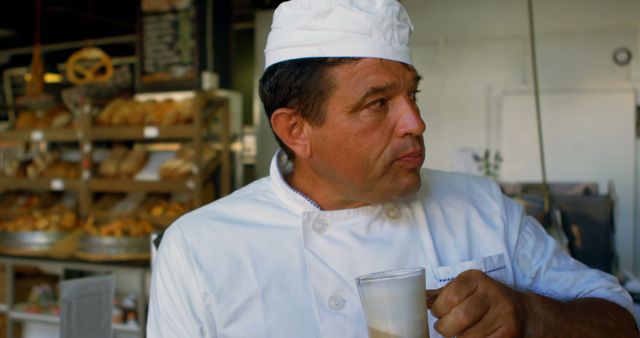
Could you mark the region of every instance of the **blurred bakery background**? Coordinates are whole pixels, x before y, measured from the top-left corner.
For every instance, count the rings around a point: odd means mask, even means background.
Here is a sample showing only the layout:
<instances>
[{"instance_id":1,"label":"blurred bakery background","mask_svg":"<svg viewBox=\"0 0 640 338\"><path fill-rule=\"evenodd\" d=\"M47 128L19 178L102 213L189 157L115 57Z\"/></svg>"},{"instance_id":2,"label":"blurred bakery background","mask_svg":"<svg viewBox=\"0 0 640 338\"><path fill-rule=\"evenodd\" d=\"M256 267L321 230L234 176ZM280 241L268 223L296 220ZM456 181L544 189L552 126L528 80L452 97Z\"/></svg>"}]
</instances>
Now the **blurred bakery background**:
<instances>
[{"instance_id":1,"label":"blurred bakery background","mask_svg":"<svg viewBox=\"0 0 640 338\"><path fill-rule=\"evenodd\" d=\"M113 337L144 337L148 291L152 259L163 230L184 213L223 196L265 174L276 146L255 90L263 67L263 51L276 0L28 0L14 3L0 12L0 226L0 337L59 337L67 320L69 305L88 295L113 300L90 316L109 316ZM412 39L414 64L423 77L418 101L426 124L427 167L487 176L497 180L505 193L517 199L575 257L593 267L615 274L640 302L640 229L640 2L632 0L402 0L416 26ZM85 281L90 294L81 294L75 280ZM111 281L94 279L112 275Z\"/></svg>"},{"instance_id":2,"label":"blurred bakery background","mask_svg":"<svg viewBox=\"0 0 640 338\"><path fill-rule=\"evenodd\" d=\"M70 1L32 0L13 4L11 9L0 12L0 70L3 91L0 100L0 337L68 337L70 317L87 323L108 316L113 337L144 337L151 260L163 230L184 213L226 195L255 178L255 144L253 116L254 11L274 8L275 2L192 0L111 1L85 0ZM110 299L104 307L84 306L85 299ZM107 282L94 279L113 275ZM68 284L73 280L86 284Z\"/></svg>"}]
</instances>

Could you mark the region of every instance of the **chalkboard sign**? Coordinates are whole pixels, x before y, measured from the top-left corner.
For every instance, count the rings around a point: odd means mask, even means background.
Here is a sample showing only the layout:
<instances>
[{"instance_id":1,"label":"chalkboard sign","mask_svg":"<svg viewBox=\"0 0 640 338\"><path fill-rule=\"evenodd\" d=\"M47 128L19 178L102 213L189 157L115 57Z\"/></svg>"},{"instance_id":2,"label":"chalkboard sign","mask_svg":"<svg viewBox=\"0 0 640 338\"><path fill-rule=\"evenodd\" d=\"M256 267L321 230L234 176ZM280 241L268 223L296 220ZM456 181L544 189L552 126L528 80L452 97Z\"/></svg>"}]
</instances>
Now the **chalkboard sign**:
<instances>
[{"instance_id":1,"label":"chalkboard sign","mask_svg":"<svg viewBox=\"0 0 640 338\"><path fill-rule=\"evenodd\" d=\"M180 90L197 89L199 76L197 36L197 7L190 1L161 1L143 0L141 4L142 11L140 32L141 36L141 45L138 53L140 57L137 86L137 91Z\"/></svg>"}]
</instances>

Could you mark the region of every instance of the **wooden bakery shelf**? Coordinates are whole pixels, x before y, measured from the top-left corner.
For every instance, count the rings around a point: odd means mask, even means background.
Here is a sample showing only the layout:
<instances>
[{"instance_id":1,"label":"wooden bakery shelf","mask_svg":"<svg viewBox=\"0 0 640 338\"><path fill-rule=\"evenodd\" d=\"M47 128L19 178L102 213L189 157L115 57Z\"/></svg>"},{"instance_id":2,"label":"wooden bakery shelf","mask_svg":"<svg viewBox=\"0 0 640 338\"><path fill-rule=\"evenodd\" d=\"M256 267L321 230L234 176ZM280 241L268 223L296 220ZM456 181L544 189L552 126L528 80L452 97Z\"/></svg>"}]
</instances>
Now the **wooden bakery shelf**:
<instances>
[{"instance_id":1,"label":"wooden bakery shelf","mask_svg":"<svg viewBox=\"0 0 640 338\"><path fill-rule=\"evenodd\" d=\"M217 156L212 160L202 166L204 167L201 168L202 176L203 178L211 177L218 168L222 165L222 161L220 160L221 152L219 151Z\"/></svg>"},{"instance_id":2,"label":"wooden bakery shelf","mask_svg":"<svg viewBox=\"0 0 640 338\"><path fill-rule=\"evenodd\" d=\"M65 128L45 129L17 130L11 130L0 132L0 141L43 141L66 142L77 142L82 133L80 130L72 127Z\"/></svg>"},{"instance_id":3,"label":"wooden bakery shelf","mask_svg":"<svg viewBox=\"0 0 640 338\"><path fill-rule=\"evenodd\" d=\"M192 119L191 123L168 126L97 126L93 114L81 111L71 127L28 130L12 130L0 132L0 143L14 143L18 146L22 146L21 142L75 142L81 158L78 164L83 179L72 180L44 178L36 179L20 179L0 177L0 192L11 190L44 191L71 191L77 193L79 217L86 217L92 213L95 193L111 192L118 193L142 192L159 193L177 193L190 195L196 207L211 201L215 198L225 196L231 192L231 160L229 104L228 98L219 96L214 92L193 91ZM111 141L143 141L150 144L155 142L190 143L195 150L193 156L196 168L190 177L185 179L148 181L129 179L111 179L91 176L91 172L98 166L93 154L96 148L101 147L93 143L107 143ZM208 144L213 144L217 153L214 160L203 163L203 148ZM146 93L146 100L153 99L161 100L160 96L168 93Z\"/></svg>"},{"instance_id":4,"label":"wooden bakery shelf","mask_svg":"<svg viewBox=\"0 0 640 338\"><path fill-rule=\"evenodd\" d=\"M198 131L193 125L178 125L176 126L129 126L107 127L93 127L89 129L87 137L92 140L102 140L104 141L119 140L183 140L192 138L197 135Z\"/></svg>"},{"instance_id":5,"label":"wooden bakery shelf","mask_svg":"<svg viewBox=\"0 0 640 338\"><path fill-rule=\"evenodd\" d=\"M193 180L161 181L146 181L126 179L95 178L90 180L89 185L91 191L98 192L138 192L142 191L151 192L192 192L195 188L195 184Z\"/></svg>"},{"instance_id":6,"label":"wooden bakery shelf","mask_svg":"<svg viewBox=\"0 0 640 338\"><path fill-rule=\"evenodd\" d=\"M0 177L0 190L35 190L58 191L74 191L79 190L82 184L82 180L75 180L52 178L41 178L33 179Z\"/></svg>"}]
</instances>

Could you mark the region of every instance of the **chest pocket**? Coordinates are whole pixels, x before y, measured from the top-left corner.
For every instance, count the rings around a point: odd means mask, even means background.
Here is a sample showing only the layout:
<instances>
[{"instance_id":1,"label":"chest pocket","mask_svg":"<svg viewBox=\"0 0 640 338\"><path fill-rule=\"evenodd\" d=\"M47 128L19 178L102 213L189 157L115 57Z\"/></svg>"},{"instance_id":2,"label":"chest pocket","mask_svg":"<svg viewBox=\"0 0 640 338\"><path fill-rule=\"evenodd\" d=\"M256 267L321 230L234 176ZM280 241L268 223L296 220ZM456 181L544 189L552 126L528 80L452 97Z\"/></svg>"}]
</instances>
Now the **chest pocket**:
<instances>
[{"instance_id":1,"label":"chest pocket","mask_svg":"<svg viewBox=\"0 0 640 338\"><path fill-rule=\"evenodd\" d=\"M477 260L468 261L451 265L443 266L434 269L435 278L439 287L444 286L455 278L461 273L468 270L473 269L479 270L483 272L494 279L506 284L511 285L512 283L508 277L507 268L504 258L504 254L500 253L495 255L485 257L481 259Z\"/></svg>"}]
</instances>

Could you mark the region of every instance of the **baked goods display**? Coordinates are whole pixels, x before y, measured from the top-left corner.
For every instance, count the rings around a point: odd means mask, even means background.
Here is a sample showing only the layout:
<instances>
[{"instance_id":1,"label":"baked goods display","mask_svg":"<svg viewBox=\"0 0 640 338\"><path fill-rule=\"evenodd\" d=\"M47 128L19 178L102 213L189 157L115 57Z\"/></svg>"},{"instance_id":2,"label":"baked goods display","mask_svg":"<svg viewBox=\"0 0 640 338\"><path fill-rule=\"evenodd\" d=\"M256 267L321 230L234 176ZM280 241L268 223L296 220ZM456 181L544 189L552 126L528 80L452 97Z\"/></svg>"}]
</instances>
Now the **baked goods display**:
<instances>
[{"instance_id":1,"label":"baked goods display","mask_svg":"<svg viewBox=\"0 0 640 338\"><path fill-rule=\"evenodd\" d=\"M148 236L154 229L153 225L148 221L129 216L122 216L107 221L97 222L94 217L89 217L82 225L82 227L89 236L103 236L124 237L128 236L133 237L137 237Z\"/></svg>"},{"instance_id":2,"label":"baked goods display","mask_svg":"<svg viewBox=\"0 0 640 338\"><path fill-rule=\"evenodd\" d=\"M179 158L176 158L165 162L160 166L159 171L159 175L162 180L179 180L187 178L191 175L194 169L194 164L192 161Z\"/></svg>"},{"instance_id":3,"label":"baked goods display","mask_svg":"<svg viewBox=\"0 0 640 338\"><path fill-rule=\"evenodd\" d=\"M13 214L18 214L27 212L31 210L38 210L43 208L47 208L53 205L57 199L57 198L50 194L34 193L29 193L9 192L0 194L0 211L6 214L12 215Z\"/></svg>"},{"instance_id":4,"label":"baked goods display","mask_svg":"<svg viewBox=\"0 0 640 338\"><path fill-rule=\"evenodd\" d=\"M176 202L163 204L164 198L156 195L147 196L138 192L124 196L113 194L103 195L96 204L101 208L109 209L108 213L97 212L82 223L83 234L78 244L78 248L75 254L78 258L86 260L130 260L149 259L149 239L152 232L165 226L157 222L165 219L148 217L147 211L151 208L158 215L172 215L176 217L183 212L188 210L185 205Z\"/></svg>"},{"instance_id":5,"label":"baked goods display","mask_svg":"<svg viewBox=\"0 0 640 338\"><path fill-rule=\"evenodd\" d=\"M157 228L164 228L168 226L179 217L192 209L192 202L188 199L173 199L169 196L151 195L145 199L139 214L141 218L146 219L153 223Z\"/></svg>"},{"instance_id":6,"label":"baked goods display","mask_svg":"<svg viewBox=\"0 0 640 338\"><path fill-rule=\"evenodd\" d=\"M150 222L129 216L119 216L107 220L99 221L90 216L83 224L82 227L84 233L80 238L74 256L80 259L93 261L134 260L148 260L150 257L150 233L154 230Z\"/></svg>"},{"instance_id":7,"label":"baked goods display","mask_svg":"<svg viewBox=\"0 0 640 338\"><path fill-rule=\"evenodd\" d=\"M140 126L144 125L161 126L171 126L191 123L194 118L193 99L185 99L177 101L172 99L167 99L159 101L140 101L129 99L118 98L109 102L96 117L95 122L96 126Z\"/></svg>"},{"instance_id":8,"label":"baked goods display","mask_svg":"<svg viewBox=\"0 0 640 338\"><path fill-rule=\"evenodd\" d=\"M136 144L131 150L124 146L114 146L109 152L106 159L101 162L98 169L100 176L112 178L114 177L129 178L133 177L138 171L144 167L148 157L148 152L143 144Z\"/></svg>"},{"instance_id":9,"label":"baked goods display","mask_svg":"<svg viewBox=\"0 0 640 338\"><path fill-rule=\"evenodd\" d=\"M148 203L146 210L148 214L154 217L159 217L171 219L175 219L187 212L189 209L187 203L174 201L173 202L162 199L156 199Z\"/></svg>"},{"instance_id":10,"label":"baked goods display","mask_svg":"<svg viewBox=\"0 0 640 338\"><path fill-rule=\"evenodd\" d=\"M53 128L59 128L68 126L72 121L73 117L71 112L63 105L57 105L45 111L22 110L17 113L16 119L14 125L14 130L44 129Z\"/></svg>"},{"instance_id":11,"label":"baked goods display","mask_svg":"<svg viewBox=\"0 0 640 338\"><path fill-rule=\"evenodd\" d=\"M35 210L8 220L0 221L0 231L11 232L27 232L38 231L51 232L68 231L74 229L77 225L77 216L73 211L66 207L60 205L56 205L44 210Z\"/></svg>"},{"instance_id":12,"label":"baked goods display","mask_svg":"<svg viewBox=\"0 0 640 338\"><path fill-rule=\"evenodd\" d=\"M11 158L5 160L4 165L0 173L2 176L14 178L21 177L26 177L26 164L22 162L19 158Z\"/></svg>"},{"instance_id":13,"label":"baked goods display","mask_svg":"<svg viewBox=\"0 0 640 338\"><path fill-rule=\"evenodd\" d=\"M176 158L174 159L168 160L161 164L158 171L159 173L159 177L163 180L176 180L185 179L191 176L196 168L195 147L191 143L187 144L182 144L176 152ZM214 159L217 153L211 144L205 144L202 149L202 154L200 163L208 163Z\"/></svg>"},{"instance_id":14,"label":"baked goods display","mask_svg":"<svg viewBox=\"0 0 640 338\"><path fill-rule=\"evenodd\" d=\"M49 166L40 173L38 177L51 178L78 179L80 176L80 168L78 163L67 161L63 161L59 160L59 161L52 162ZM27 167L27 176L29 176L29 167Z\"/></svg>"},{"instance_id":15,"label":"baked goods display","mask_svg":"<svg viewBox=\"0 0 640 338\"><path fill-rule=\"evenodd\" d=\"M19 232L42 231L48 232L65 231L71 230L75 228L77 224L77 216L74 205L75 199L72 195L57 193L48 193L40 192L32 193L6 192L0 194L0 231L9 232Z\"/></svg>"},{"instance_id":16,"label":"baked goods display","mask_svg":"<svg viewBox=\"0 0 640 338\"><path fill-rule=\"evenodd\" d=\"M229 192L223 187L218 191L217 182L230 182L229 162L217 158L230 149L228 133L223 133L217 123L228 123L229 103L211 93L197 93L187 100L183 94L164 93L156 96L144 94L157 100L116 98L106 101L105 97L91 98L84 102L98 106L74 106L74 115L63 105L43 110L19 108L12 125L1 138L6 144L0 151L0 253L22 255L10 250L39 251L47 257L58 258L55 254L62 245L77 259L98 260L148 259L150 234L165 228L179 217L195 207L211 201L220 190L222 195ZM43 235L48 239L45 246L37 246ZM65 203L66 196L73 196L75 203ZM212 114L227 114L218 118ZM197 117L203 123L193 123Z\"/></svg>"},{"instance_id":17,"label":"baked goods display","mask_svg":"<svg viewBox=\"0 0 640 338\"><path fill-rule=\"evenodd\" d=\"M80 175L80 165L76 162L62 160L59 153L55 151L51 152L46 151L37 153L30 159L12 158L7 160L5 165L2 169L1 175L6 177L35 179L40 178L78 179Z\"/></svg>"},{"instance_id":18,"label":"baked goods display","mask_svg":"<svg viewBox=\"0 0 640 338\"><path fill-rule=\"evenodd\" d=\"M151 224L154 228L163 228L169 225L180 216L192 209L192 201L188 195L156 194L144 194L141 196L137 194L131 194L127 195L110 193L103 195L94 202L92 212L93 224L104 224L106 219L110 221L114 219L127 222L132 219L137 220L144 220ZM94 230L89 233L98 234Z\"/></svg>"}]
</instances>

